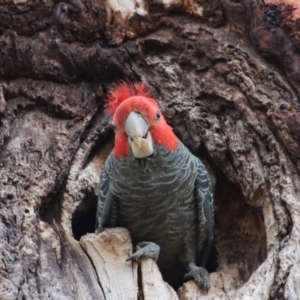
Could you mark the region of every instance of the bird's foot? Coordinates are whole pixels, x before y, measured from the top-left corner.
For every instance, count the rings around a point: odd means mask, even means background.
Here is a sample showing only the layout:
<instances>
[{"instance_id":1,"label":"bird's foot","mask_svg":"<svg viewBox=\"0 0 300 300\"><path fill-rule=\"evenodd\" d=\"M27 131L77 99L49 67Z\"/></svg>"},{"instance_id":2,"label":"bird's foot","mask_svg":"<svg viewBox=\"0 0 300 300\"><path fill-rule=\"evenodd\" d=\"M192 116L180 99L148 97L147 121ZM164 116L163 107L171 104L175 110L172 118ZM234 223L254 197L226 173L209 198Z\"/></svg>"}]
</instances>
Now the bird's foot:
<instances>
[{"instance_id":1,"label":"bird's foot","mask_svg":"<svg viewBox=\"0 0 300 300\"><path fill-rule=\"evenodd\" d=\"M126 261L138 261L142 259L149 258L153 258L156 262L157 260L159 255L160 249L160 247L156 244L152 242L141 242L136 245L139 247L141 247L141 249L140 249L128 258Z\"/></svg>"},{"instance_id":2,"label":"bird's foot","mask_svg":"<svg viewBox=\"0 0 300 300\"><path fill-rule=\"evenodd\" d=\"M195 265L191 267L189 272L188 273L184 275L184 280L194 279L199 288L202 289L206 294L210 288L210 283L209 274L207 270L201 267L195 266Z\"/></svg>"}]
</instances>

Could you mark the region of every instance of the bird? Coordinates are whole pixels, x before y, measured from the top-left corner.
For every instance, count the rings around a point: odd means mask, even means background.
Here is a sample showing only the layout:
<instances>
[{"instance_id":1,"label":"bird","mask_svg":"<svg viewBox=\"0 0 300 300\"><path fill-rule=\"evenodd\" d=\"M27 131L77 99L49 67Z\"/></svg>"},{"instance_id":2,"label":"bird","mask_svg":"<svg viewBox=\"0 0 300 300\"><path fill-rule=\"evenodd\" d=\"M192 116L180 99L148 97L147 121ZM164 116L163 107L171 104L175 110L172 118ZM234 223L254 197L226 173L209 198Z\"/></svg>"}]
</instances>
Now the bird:
<instances>
[{"instance_id":1,"label":"bird","mask_svg":"<svg viewBox=\"0 0 300 300\"><path fill-rule=\"evenodd\" d=\"M209 272L205 269L213 244L214 215L212 186L209 173L200 159L192 154L184 144L177 138L172 129L167 123L159 107L157 100L151 97L149 90L141 83L133 83L124 81L113 86L108 93L105 108L106 113L111 116L115 134L114 148L107 158L100 175L100 190L97 204L96 221L96 234L100 233L105 227L124 227L129 230L133 244L139 247L137 251L126 260L131 261L139 261L146 258L152 258L156 261L164 279L174 287L178 288L185 281L193 279L203 292L208 292L210 285Z\"/></svg>"}]
</instances>

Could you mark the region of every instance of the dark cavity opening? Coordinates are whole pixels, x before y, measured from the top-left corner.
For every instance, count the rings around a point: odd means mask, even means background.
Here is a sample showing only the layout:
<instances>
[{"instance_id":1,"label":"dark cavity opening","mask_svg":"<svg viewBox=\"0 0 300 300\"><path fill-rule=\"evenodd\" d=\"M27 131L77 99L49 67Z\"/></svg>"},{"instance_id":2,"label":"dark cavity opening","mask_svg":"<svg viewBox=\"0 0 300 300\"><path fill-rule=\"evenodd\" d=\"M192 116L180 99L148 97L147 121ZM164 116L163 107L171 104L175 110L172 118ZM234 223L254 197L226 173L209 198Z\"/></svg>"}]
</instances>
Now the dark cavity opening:
<instances>
[{"instance_id":1,"label":"dark cavity opening","mask_svg":"<svg viewBox=\"0 0 300 300\"><path fill-rule=\"evenodd\" d=\"M248 281L253 272L264 262L267 256L267 252L266 233L262 209L258 205L260 196L257 194L257 201L253 202L253 206L247 202L240 187L236 184L231 182L218 166L214 163L205 147L203 146L198 149L196 154L203 162L215 179L213 183L214 187L213 191L214 195L214 208L215 212L214 217L215 222L214 231L214 244L208 264L206 267L209 272L222 271L226 272L232 278L231 282L235 285L231 288L239 288ZM232 157L230 153L226 153L228 161L232 163Z\"/></svg>"},{"instance_id":2,"label":"dark cavity opening","mask_svg":"<svg viewBox=\"0 0 300 300\"><path fill-rule=\"evenodd\" d=\"M72 229L73 235L76 240L80 240L81 236L82 236L88 233L93 233L95 230L95 220L97 204L97 197L95 194L91 193L87 193L78 206L72 216Z\"/></svg>"},{"instance_id":3,"label":"dark cavity opening","mask_svg":"<svg viewBox=\"0 0 300 300\"><path fill-rule=\"evenodd\" d=\"M217 176L217 182L214 195L215 201L215 246L217 250L218 265L218 269L227 271L231 270L230 273L233 277L234 286L231 288L238 288L248 281L253 272L261 265L266 258L267 254L266 234L264 222L263 214L260 208L248 205L239 186L229 181L223 173L219 172Z\"/></svg>"}]
</instances>

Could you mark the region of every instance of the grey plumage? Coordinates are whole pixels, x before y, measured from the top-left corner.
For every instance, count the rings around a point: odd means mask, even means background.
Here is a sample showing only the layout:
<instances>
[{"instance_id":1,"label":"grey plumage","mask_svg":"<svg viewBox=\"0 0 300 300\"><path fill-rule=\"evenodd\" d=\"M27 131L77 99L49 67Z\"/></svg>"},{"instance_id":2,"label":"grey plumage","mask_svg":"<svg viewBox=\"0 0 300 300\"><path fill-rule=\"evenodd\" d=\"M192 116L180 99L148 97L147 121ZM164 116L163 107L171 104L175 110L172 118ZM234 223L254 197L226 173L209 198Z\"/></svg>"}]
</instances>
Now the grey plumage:
<instances>
[{"instance_id":1,"label":"grey plumage","mask_svg":"<svg viewBox=\"0 0 300 300\"><path fill-rule=\"evenodd\" d=\"M158 265L165 279L175 286L181 285L183 276L187 271L194 272L197 264L205 268L212 244L213 234L213 199L210 180L207 172L201 161L189 152L187 148L180 141L175 151L166 150L163 146L156 146L154 154L150 157L138 159L131 154L127 157L117 159L112 152L107 159L100 177L100 191L96 219L96 231L101 231L104 226L118 226L127 228L130 232L134 244L146 241L153 242L160 246L160 252L158 260ZM196 282L206 291L209 287L209 278L201 278L202 282Z\"/></svg>"}]
</instances>

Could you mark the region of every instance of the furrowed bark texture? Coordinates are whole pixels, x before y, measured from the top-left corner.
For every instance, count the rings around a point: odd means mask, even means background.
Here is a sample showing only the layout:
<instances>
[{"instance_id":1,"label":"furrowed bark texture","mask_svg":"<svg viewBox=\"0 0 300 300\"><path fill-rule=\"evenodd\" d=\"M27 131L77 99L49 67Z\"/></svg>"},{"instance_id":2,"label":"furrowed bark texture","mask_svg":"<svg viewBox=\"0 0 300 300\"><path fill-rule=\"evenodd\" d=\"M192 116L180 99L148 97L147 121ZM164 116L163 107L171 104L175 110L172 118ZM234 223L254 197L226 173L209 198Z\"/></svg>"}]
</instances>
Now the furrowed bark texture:
<instances>
[{"instance_id":1,"label":"furrowed bark texture","mask_svg":"<svg viewBox=\"0 0 300 300\"><path fill-rule=\"evenodd\" d=\"M262 1L258 0L166 1L129 0L125 1L9 1L0 1L0 286L0 299L124 299L124 294L128 289L127 299L158 299L164 292L168 299L299 299L300 253L299 249L300 229L299 179L300 169L300 40L298 32L300 9L297 1L287 0ZM149 260L138 265L121 264L132 245L126 231L119 236L121 228L106 232L98 236L84 234L93 233L100 172L104 162L113 145L113 131L103 110L106 93L112 84L121 80L143 82L158 100L164 114L177 135L190 149L204 161L212 176L215 196L215 245L209 268L211 272L211 290L205 295L191 282L185 283L176 294L161 278L155 264ZM120 278L120 288L114 288L116 278ZM122 280L119 270L129 275Z\"/></svg>"}]
</instances>

